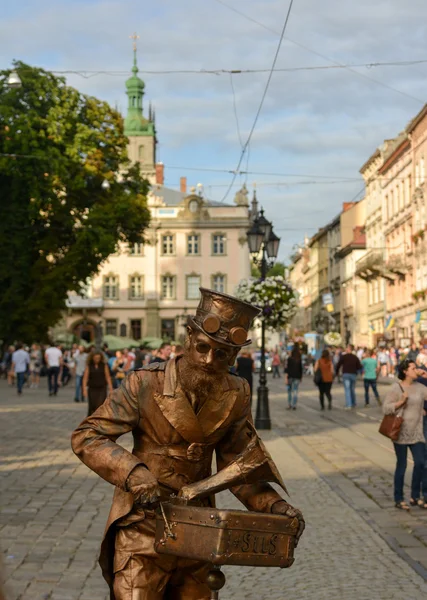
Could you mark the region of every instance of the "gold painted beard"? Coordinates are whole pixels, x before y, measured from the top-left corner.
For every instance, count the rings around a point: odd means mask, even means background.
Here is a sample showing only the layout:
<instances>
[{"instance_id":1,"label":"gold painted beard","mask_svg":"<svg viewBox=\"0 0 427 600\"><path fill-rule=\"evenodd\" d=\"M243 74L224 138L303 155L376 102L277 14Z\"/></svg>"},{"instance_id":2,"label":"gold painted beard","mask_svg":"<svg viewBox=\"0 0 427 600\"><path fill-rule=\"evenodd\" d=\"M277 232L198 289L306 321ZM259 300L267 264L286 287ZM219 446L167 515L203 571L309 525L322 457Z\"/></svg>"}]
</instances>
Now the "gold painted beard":
<instances>
[{"instance_id":1,"label":"gold painted beard","mask_svg":"<svg viewBox=\"0 0 427 600\"><path fill-rule=\"evenodd\" d=\"M213 394L219 383L224 376L224 374L213 369L209 370L202 367L189 361L187 353L185 352L178 364L180 382L184 392L193 393L202 399L207 397Z\"/></svg>"}]
</instances>

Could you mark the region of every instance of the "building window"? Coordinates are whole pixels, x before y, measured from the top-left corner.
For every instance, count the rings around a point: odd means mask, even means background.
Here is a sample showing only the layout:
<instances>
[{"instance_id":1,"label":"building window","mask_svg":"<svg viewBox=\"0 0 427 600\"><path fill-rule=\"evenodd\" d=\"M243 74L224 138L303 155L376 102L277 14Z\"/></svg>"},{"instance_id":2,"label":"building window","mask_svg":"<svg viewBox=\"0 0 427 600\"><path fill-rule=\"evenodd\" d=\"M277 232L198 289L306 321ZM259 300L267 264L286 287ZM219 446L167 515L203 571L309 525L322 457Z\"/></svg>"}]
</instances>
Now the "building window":
<instances>
[{"instance_id":1,"label":"building window","mask_svg":"<svg viewBox=\"0 0 427 600\"><path fill-rule=\"evenodd\" d=\"M373 283L373 303L375 304L379 302L379 282L377 278Z\"/></svg>"},{"instance_id":2,"label":"building window","mask_svg":"<svg viewBox=\"0 0 427 600\"><path fill-rule=\"evenodd\" d=\"M225 255L226 253L226 238L224 234L213 234L212 239L212 251L213 255Z\"/></svg>"},{"instance_id":3,"label":"building window","mask_svg":"<svg viewBox=\"0 0 427 600\"><path fill-rule=\"evenodd\" d=\"M211 281L211 285L213 290L221 293L226 293L226 276L223 274L214 274L216 275L212 275Z\"/></svg>"},{"instance_id":4,"label":"building window","mask_svg":"<svg viewBox=\"0 0 427 600\"><path fill-rule=\"evenodd\" d=\"M175 339L175 320L173 319L161 319L161 335L162 339L165 339L171 341Z\"/></svg>"},{"instance_id":5,"label":"building window","mask_svg":"<svg viewBox=\"0 0 427 600\"><path fill-rule=\"evenodd\" d=\"M396 202L395 208L397 213L400 209L400 187L398 186L396 186L395 194Z\"/></svg>"},{"instance_id":6,"label":"building window","mask_svg":"<svg viewBox=\"0 0 427 600\"><path fill-rule=\"evenodd\" d=\"M162 242L161 247L162 255L173 255L175 252L174 234L166 234L162 236Z\"/></svg>"},{"instance_id":7,"label":"building window","mask_svg":"<svg viewBox=\"0 0 427 600\"><path fill-rule=\"evenodd\" d=\"M140 319L130 320L131 337L135 340L140 340L142 336L141 333L141 321Z\"/></svg>"},{"instance_id":8,"label":"building window","mask_svg":"<svg viewBox=\"0 0 427 600\"><path fill-rule=\"evenodd\" d=\"M139 145L138 150L138 154L139 160L145 159L144 158L145 150L144 145Z\"/></svg>"},{"instance_id":9,"label":"building window","mask_svg":"<svg viewBox=\"0 0 427 600\"><path fill-rule=\"evenodd\" d=\"M106 334L109 335L117 335L117 320L115 319L107 319L105 322Z\"/></svg>"},{"instance_id":10,"label":"building window","mask_svg":"<svg viewBox=\"0 0 427 600\"><path fill-rule=\"evenodd\" d=\"M175 276L167 275L161 277L161 281L162 297L164 299L174 299L176 295L176 280Z\"/></svg>"},{"instance_id":11,"label":"building window","mask_svg":"<svg viewBox=\"0 0 427 600\"><path fill-rule=\"evenodd\" d=\"M123 324L120 324L120 336L122 337L126 337L127 335L127 325L125 323L121 323Z\"/></svg>"},{"instance_id":12,"label":"building window","mask_svg":"<svg viewBox=\"0 0 427 600\"><path fill-rule=\"evenodd\" d=\"M190 255L199 255L200 253L200 236L197 234L189 234L187 237L187 254Z\"/></svg>"},{"instance_id":13,"label":"building window","mask_svg":"<svg viewBox=\"0 0 427 600\"><path fill-rule=\"evenodd\" d=\"M195 299L200 299L200 293L199 289L201 284L201 277L198 275L188 275L186 278L186 296L188 300Z\"/></svg>"},{"instance_id":14,"label":"building window","mask_svg":"<svg viewBox=\"0 0 427 600\"><path fill-rule=\"evenodd\" d=\"M103 292L103 298L111 300L117 300L119 295L119 280L118 276L114 275L108 275L104 277Z\"/></svg>"},{"instance_id":15,"label":"building window","mask_svg":"<svg viewBox=\"0 0 427 600\"><path fill-rule=\"evenodd\" d=\"M419 185L420 181L420 170L418 162L415 166L415 187L417 187Z\"/></svg>"},{"instance_id":16,"label":"building window","mask_svg":"<svg viewBox=\"0 0 427 600\"><path fill-rule=\"evenodd\" d=\"M133 300L134 299L142 299L144 296L144 280L143 276L139 275L132 275L129 279L129 298Z\"/></svg>"},{"instance_id":17,"label":"building window","mask_svg":"<svg viewBox=\"0 0 427 600\"><path fill-rule=\"evenodd\" d=\"M131 245L129 249L129 254L132 256L143 256L144 254L144 244L142 243L136 243L132 245Z\"/></svg>"}]
</instances>

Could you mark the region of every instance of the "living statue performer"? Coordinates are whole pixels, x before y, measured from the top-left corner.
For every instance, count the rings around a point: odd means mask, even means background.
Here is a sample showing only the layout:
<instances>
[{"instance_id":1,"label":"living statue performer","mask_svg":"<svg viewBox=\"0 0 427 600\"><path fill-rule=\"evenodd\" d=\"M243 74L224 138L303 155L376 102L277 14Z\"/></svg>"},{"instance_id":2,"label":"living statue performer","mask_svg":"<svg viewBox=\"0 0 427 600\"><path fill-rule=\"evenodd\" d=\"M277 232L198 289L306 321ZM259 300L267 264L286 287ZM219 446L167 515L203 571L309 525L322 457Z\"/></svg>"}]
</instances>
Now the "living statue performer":
<instances>
[{"instance_id":1,"label":"living statue performer","mask_svg":"<svg viewBox=\"0 0 427 600\"><path fill-rule=\"evenodd\" d=\"M155 531L155 511L153 505L158 499L178 494L182 489L211 475L212 456L215 451L218 472L237 461L241 471L249 441L257 442L262 450L264 476L254 482L237 485L230 483L231 491L249 510L297 517L299 524L297 541L305 528L302 513L286 502L266 481L276 482L285 489L277 469L256 433L252 423L249 386L245 380L228 372L242 346L250 344L247 334L253 319L259 312L258 308L230 296L202 288L200 302L195 316L189 319L184 354L164 363L155 363L130 373L119 388L111 393L103 404L75 430L72 436L72 447L77 456L91 469L116 487L101 549L100 563L105 579L109 582L112 600L208 600L211 592L205 582L209 568L208 564L173 556L157 554L154 549ZM131 453L115 442L120 436L132 431L134 447ZM213 497L198 500L198 506L213 506Z\"/></svg>"}]
</instances>

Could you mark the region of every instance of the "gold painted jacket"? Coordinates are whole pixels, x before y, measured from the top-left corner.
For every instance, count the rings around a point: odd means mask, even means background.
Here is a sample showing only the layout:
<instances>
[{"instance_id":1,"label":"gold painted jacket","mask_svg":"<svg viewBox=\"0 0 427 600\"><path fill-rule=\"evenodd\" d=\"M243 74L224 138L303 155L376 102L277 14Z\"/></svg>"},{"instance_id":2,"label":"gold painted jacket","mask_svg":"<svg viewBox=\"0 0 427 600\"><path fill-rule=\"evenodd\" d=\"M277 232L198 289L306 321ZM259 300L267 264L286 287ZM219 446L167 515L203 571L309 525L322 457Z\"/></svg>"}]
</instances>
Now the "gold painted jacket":
<instances>
[{"instance_id":1,"label":"gold painted jacket","mask_svg":"<svg viewBox=\"0 0 427 600\"><path fill-rule=\"evenodd\" d=\"M100 562L105 579L111 584L112 564L114 549L115 523L130 513L133 506L133 495L126 490L126 479L137 465L145 465L157 479L163 491L170 494L189 489L188 496L201 495L227 488L250 510L269 513L273 504L282 498L266 481L276 482L285 490L284 484L269 454L256 434L251 418L249 387L246 381L233 375L225 375L220 383L223 387L213 393L196 414L177 382L176 360L172 359L166 363L157 363L129 374L119 389L110 394L104 403L72 433L72 450L87 466L116 487L101 550ZM191 495L192 485L211 476L211 460L215 450L218 474L213 477L212 489L205 485ZM119 436L132 431L134 446L131 453L115 442Z\"/></svg>"}]
</instances>

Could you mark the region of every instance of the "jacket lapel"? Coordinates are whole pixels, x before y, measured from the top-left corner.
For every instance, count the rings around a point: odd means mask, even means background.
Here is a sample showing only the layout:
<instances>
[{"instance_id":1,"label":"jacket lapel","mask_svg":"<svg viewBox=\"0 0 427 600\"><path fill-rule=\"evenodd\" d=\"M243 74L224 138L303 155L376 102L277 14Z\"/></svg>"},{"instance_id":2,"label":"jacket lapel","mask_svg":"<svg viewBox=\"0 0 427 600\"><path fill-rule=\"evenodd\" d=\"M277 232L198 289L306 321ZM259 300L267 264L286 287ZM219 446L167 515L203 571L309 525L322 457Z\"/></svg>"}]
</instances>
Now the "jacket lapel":
<instances>
[{"instance_id":1,"label":"jacket lapel","mask_svg":"<svg viewBox=\"0 0 427 600\"><path fill-rule=\"evenodd\" d=\"M154 398L162 413L171 425L184 439L190 443L203 443L205 440L203 431L190 403L184 393L177 387L176 366L175 359L171 359L166 366L164 383L163 394L155 393Z\"/></svg>"},{"instance_id":2,"label":"jacket lapel","mask_svg":"<svg viewBox=\"0 0 427 600\"><path fill-rule=\"evenodd\" d=\"M206 437L207 437L217 430L226 420L229 416L234 406L239 394L238 390L230 388L228 377L224 381L223 388L220 392L219 390L216 395L209 397L197 415L202 429Z\"/></svg>"}]
</instances>

